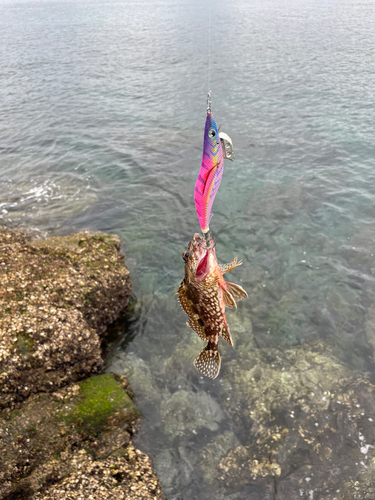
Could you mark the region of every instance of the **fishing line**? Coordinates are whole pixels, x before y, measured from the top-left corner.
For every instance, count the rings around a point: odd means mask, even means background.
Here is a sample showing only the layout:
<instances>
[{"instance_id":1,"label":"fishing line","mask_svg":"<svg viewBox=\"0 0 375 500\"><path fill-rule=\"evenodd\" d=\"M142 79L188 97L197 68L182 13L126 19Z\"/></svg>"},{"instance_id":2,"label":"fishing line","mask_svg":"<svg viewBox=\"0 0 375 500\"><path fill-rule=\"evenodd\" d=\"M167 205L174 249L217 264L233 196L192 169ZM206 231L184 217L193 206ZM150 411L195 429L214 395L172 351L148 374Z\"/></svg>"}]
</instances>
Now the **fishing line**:
<instances>
[{"instance_id":1,"label":"fishing line","mask_svg":"<svg viewBox=\"0 0 375 500\"><path fill-rule=\"evenodd\" d=\"M211 41L211 0L208 0L208 89L207 89L209 94L211 92L210 87L210 73L211 53L210 49Z\"/></svg>"}]
</instances>

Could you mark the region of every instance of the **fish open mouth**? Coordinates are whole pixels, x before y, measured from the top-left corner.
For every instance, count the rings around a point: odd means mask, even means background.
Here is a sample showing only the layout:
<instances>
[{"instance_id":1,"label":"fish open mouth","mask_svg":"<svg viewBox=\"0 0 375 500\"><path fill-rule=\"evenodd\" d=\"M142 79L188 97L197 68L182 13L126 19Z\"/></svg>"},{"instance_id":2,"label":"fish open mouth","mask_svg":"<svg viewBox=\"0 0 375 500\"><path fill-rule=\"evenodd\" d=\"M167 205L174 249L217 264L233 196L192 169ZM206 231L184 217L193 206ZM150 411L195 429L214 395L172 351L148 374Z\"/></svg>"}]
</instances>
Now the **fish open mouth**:
<instances>
[{"instance_id":1,"label":"fish open mouth","mask_svg":"<svg viewBox=\"0 0 375 500\"><path fill-rule=\"evenodd\" d=\"M199 277L203 275L207 274L208 260L208 256L209 252L207 251L205 255L200 262L197 268L196 273L196 277Z\"/></svg>"}]
</instances>

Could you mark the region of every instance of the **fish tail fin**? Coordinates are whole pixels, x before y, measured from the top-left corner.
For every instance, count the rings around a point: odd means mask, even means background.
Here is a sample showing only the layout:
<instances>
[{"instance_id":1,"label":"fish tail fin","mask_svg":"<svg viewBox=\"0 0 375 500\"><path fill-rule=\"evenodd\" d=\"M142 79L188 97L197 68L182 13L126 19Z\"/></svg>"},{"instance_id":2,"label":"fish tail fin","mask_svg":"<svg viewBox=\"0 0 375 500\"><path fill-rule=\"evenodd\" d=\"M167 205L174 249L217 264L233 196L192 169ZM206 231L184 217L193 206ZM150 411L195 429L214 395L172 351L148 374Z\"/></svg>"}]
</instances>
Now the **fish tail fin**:
<instances>
[{"instance_id":1,"label":"fish tail fin","mask_svg":"<svg viewBox=\"0 0 375 500\"><path fill-rule=\"evenodd\" d=\"M219 373L220 369L221 363L220 355L216 346L216 350L210 348L210 342L205 349L204 348L194 361L194 365L198 372L203 375L212 379L215 379Z\"/></svg>"}]
</instances>

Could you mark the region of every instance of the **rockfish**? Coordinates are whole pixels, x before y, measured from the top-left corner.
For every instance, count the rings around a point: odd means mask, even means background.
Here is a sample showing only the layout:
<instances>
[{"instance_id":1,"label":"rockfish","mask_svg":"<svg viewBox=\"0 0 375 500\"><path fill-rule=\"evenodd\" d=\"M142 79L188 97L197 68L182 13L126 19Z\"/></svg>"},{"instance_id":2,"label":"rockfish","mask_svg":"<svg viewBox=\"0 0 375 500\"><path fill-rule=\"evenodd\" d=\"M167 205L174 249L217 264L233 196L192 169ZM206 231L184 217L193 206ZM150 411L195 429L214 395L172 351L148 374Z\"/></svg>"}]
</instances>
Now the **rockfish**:
<instances>
[{"instance_id":1,"label":"rockfish","mask_svg":"<svg viewBox=\"0 0 375 500\"><path fill-rule=\"evenodd\" d=\"M229 344L233 345L232 338L225 314L225 307L236 308L236 302L248 296L241 286L225 281L222 275L242 264L235 258L231 263L221 266L218 263L215 252L213 236L209 235L204 237L197 233L192 238L182 256L185 262L185 277L178 290L178 299L182 307L189 317L187 325L195 331L201 339L208 344L197 357L194 362L195 367L199 373L212 379L216 378L219 372L221 362L218 350L219 337L222 336Z\"/></svg>"}]
</instances>

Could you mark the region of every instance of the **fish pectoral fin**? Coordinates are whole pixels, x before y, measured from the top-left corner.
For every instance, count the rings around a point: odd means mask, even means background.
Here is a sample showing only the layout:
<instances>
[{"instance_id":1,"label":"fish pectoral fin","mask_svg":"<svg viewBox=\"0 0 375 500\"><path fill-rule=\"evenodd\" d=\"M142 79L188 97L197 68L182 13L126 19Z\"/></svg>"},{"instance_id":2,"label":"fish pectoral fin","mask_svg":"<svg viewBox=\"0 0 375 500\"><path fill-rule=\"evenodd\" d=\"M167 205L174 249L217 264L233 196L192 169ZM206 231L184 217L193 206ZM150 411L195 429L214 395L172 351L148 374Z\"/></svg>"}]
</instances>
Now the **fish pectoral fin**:
<instances>
[{"instance_id":1,"label":"fish pectoral fin","mask_svg":"<svg viewBox=\"0 0 375 500\"><path fill-rule=\"evenodd\" d=\"M222 338L228 342L231 346L233 346L233 342L228 324L226 323L223 329L221 334Z\"/></svg>"},{"instance_id":2,"label":"fish pectoral fin","mask_svg":"<svg viewBox=\"0 0 375 500\"><path fill-rule=\"evenodd\" d=\"M207 290L211 290L215 288L218 284L220 280L220 277L210 277L212 278L207 278L203 281L199 282L193 282L189 285L199 292L206 292Z\"/></svg>"},{"instance_id":3,"label":"fish pectoral fin","mask_svg":"<svg viewBox=\"0 0 375 500\"><path fill-rule=\"evenodd\" d=\"M239 262L237 257L235 257L232 262L229 263L224 265L219 265L222 274L224 274L234 269L239 266L243 263L241 259Z\"/></svg>"},{"instance_id":4,"label":"fish pectoral fin","mask_svg":"<svg viewBox=\"0 0 375 500\"><path fill-rule=\"evenodd\" d=\"M191 318L196 314L196 311L194 306L192 302L189 298L187 294L186 285L184 280L183 280L177 292L178 297L177 298L177 299L180 303L181 306L188 316Z\"/></svg>"},{"instance_id":5,"label":"fish pectoral fin","mask_svg":"<svg viewBox=\"0 0 375 500\"><path fill-rule=\"evenodd\" d=\"M229 292L227 288L222 288L223 292L223 295L225 306L229 308L232 308L236 309L237 307L236 303L230 291Z\"/></svg>"},{"instance_id":6,"label":"fish pectoral fin","mask_svg":"<svg viewBox=\"0 0 375 500\"><path fill-rule=\"evenodd\" d=\"M221 361L220 356L218 351L203 349L201 353L197 357L194 361L194 365L198 372L203 375L212 379L215 379L219 373L220 369Z\"/></svg>"},{"instance_id":7,"label":"fish pectoral fin","mask_svg":"<svg viewBox=\"0 0 375 500\"><path fill-rule=\"evenodd\" d=\"M191 317L187 323L186 322L187 326L188 326L197 333L197 334L203 341L208 342L209 340L206 334L204 326L200 325L198 321L192 318Z\"/></svg>"},{"instance_id":8,"label":"fish pectoral fin","mask_svg":"<svg viewBox=\"0 0 375 500\"><path fill-rule=\"evenodd\" d=\"M234 300L238 302L244 298L247 298L248 296L247 292L240 286L239 285L228 282L226 282L227 291L229 292L234 299Z\"/></svg>"}]
</instances>

